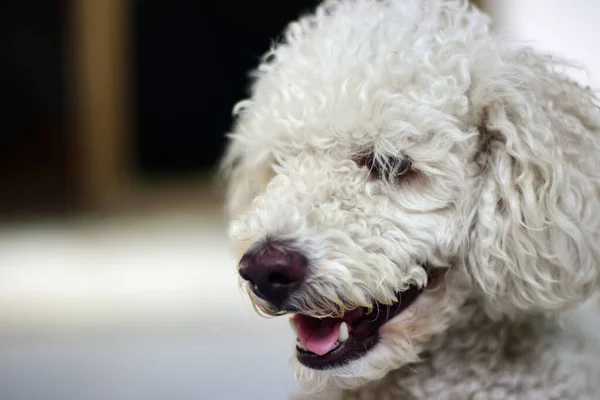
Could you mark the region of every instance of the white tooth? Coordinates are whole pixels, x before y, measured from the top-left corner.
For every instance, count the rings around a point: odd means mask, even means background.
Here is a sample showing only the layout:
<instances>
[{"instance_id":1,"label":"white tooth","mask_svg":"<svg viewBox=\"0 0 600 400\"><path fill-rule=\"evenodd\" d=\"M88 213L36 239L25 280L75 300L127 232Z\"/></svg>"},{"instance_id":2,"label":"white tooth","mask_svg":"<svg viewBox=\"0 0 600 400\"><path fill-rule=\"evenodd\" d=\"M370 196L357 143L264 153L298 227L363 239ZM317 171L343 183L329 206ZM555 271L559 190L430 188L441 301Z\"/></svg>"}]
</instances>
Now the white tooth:
<instances>
[{"instance_id":1,"label":"white tooth","mask_svg":"<svg viewBox=\"0 0 600 400\"><path fill-rule=\"evenodd\" d=\"M296 322L294 318L295 317L290 317L289 321L290 323L290 325L295 335L297 336L297 329Z\"/></svg>"},{"instance_id":2,"label":"white tooth","mask_svg":"<svg viewBox=\"0 0 600 400\"><path fill-rule=\"evenodd\" d=\"M296 345L298 345L296 346L302 350L307 351L309 350L299 341L297 341Z\"/></svg>"},{"instance_id":3,"label":"white tooth","mask_svg":"<svg viewBox=\"0 0 600 400\"><path fill-rule=\"evenodd\" d=\"M345 342L349 337L349 334L347 324L346 322L342 322L339 329L339 336L338 340L341 342Z\"/></svg>"}]
</instances>

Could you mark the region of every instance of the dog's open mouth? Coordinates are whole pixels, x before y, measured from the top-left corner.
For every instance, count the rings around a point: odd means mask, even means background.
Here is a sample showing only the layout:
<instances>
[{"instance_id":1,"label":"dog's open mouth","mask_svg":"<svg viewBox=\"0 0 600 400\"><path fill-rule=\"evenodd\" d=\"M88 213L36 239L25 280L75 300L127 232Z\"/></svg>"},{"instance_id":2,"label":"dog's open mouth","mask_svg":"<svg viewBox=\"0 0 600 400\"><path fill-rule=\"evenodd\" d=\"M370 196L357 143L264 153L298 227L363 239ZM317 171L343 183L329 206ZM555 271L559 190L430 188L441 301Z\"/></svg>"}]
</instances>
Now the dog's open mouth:
<instances>
[{"instance_id":1,"label":"dog's open mouth","mask_svg":"<svg viewBox=\"0 0 600 400\"><path fill-rule=\"evenodd\" d=\"M326 369L339 366L361 357L366 353L377 343L379 328L389 320L403 311L413 303L424 290L419 287L412 287L397 294L398 301L390 305L375 303L372 312L368 314L365 308L360 308L347 312L340 318L315 318L300 314L294 315L291 319L291 324L297 335L297 358L303 365L315 369Z\"/></svg>"}]
</instances>

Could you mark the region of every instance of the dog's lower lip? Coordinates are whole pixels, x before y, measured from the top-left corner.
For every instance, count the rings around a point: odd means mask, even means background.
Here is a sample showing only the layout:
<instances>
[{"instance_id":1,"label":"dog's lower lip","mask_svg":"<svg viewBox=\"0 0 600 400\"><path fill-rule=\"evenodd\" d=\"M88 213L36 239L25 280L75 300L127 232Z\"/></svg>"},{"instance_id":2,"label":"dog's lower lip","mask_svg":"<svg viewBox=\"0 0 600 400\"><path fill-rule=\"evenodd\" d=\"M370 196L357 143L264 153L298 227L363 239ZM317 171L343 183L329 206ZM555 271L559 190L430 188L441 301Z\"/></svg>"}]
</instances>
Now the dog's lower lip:
<instances>
[{"instance_id":1,"label":"dog's lower lip","mask_svg":"<svg viewBox=\"0 0 600 400\"><path fill-rule=\"evenodd\" d=\"M407 290L397 294L399 301L391 305L384 305L376 304L372 313L364 316L352 324L352 330L348 339L340 344L328 353L320 356L316 354L298 347L296 349L296 355L300 363L312 369L326 369L338 367L361 357L377 344L379 337L378 333L380 327L390 319L399 314L414 302L422 292L424 288L412 287Z\"/></svg>"}]
</instances>

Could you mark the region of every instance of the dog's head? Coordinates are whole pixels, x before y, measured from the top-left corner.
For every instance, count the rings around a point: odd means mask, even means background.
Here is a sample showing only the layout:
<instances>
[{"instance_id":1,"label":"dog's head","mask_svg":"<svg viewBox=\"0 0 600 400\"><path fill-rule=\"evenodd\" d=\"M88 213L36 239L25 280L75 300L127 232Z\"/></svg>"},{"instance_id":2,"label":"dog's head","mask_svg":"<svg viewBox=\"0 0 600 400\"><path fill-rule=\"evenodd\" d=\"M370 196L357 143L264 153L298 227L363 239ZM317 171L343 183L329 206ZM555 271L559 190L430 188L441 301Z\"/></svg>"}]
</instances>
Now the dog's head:
<instances>
[{"instance_id":1,"label":"dog's head","mask_svg":"<svg viewBox=\"0 0 600 400\"><path fill-rule=\"evenodd\" d=\"M383 376L391 370L416 360L432 336L444 332L467 299L476 301L492 317L563 310L589 296L598 284L599 168L596 164L600 115L594 95L557 73L551 60L503 41L488 32L488 18L462 1L357 1L330 1L288 27L284 42L274 47L258 68L251 98L237 105L238 118L224 162L229 188L227 207L232 217L230 233L240 251L240 275L254 305L267 315L289 314L298 339L293 363L299 378L314 387L331 384L349 388Z\"/></svg>"}]
</instances>

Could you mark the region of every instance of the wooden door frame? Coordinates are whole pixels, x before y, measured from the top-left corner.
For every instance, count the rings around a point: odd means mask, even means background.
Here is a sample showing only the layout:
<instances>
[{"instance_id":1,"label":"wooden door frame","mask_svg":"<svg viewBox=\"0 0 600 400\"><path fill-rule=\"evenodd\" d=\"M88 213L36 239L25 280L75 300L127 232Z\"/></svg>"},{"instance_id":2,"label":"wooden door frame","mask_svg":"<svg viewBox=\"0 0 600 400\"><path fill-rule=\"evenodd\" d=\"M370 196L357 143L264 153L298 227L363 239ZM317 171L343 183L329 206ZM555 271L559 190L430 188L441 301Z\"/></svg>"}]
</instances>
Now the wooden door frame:
<instances>
[{"instance_id":1,"label":"wooden door frame","mask_svg":"<svg viewBox=\"0 0 600 400\"><path fill-rule=\"evenodd\" d=\"M95 210L109 209L118 205L133 186L134 178L132 163L133 121L131 117L133 91L131 45L132 38L130 2L126 0L74 0L72 4L73 40L75 78L74 109L75 125L78 133L75 153L77 161L77 174L84 207Z\"/></svg>"}]
</instances>

